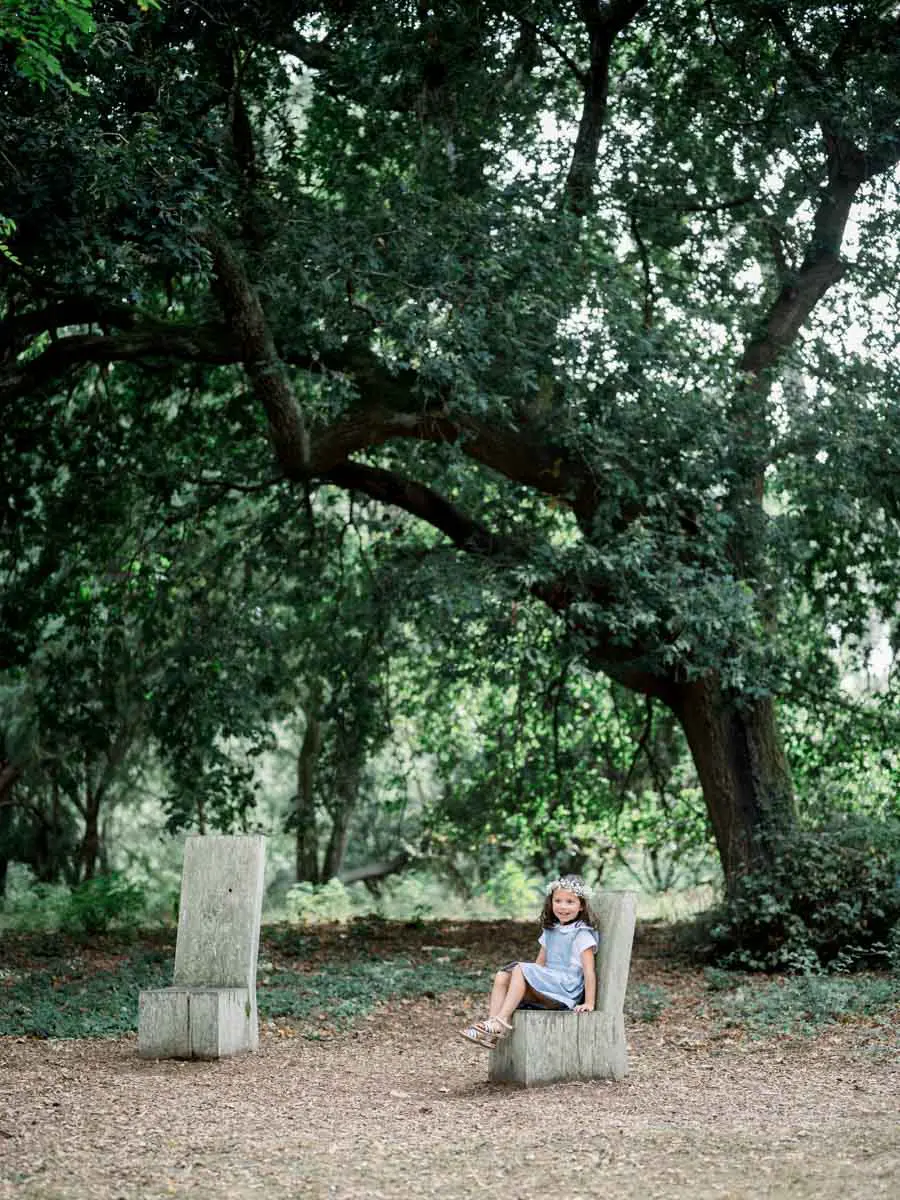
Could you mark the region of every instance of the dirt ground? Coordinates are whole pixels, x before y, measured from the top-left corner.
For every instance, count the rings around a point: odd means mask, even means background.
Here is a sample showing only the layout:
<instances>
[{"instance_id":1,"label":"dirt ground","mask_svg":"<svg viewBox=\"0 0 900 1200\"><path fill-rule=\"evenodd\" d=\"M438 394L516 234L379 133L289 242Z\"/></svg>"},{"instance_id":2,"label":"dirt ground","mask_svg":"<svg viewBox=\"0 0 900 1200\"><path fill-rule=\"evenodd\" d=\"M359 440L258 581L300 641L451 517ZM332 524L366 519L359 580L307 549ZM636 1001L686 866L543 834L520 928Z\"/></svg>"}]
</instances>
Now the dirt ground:
<instances>
[{"instance_id":1,"label":"dirt ground","mask_svg":"<svg viewBox=\"0 0 900 1200\"><path fill-rule=\"evenodd\" d=\"M637 943L632 981L668 988L673 1001L655 1020L631 1022L631 1072L623 1083L575 1083L528 1090L486 1083L486 1054L456 1036L464 1021L482 1010L481 996L458 994L386 1005L344 1032L316 1042L298 1036L288 1023L264 1025L259 1054L213 1063L147 1062L137 1059L135 1038L69 1041L0 1038L0 1198L20 1200L112 1200L153 1197L375 1200L379 1198L436 1197L457 1200L494 1195L522 1200L551 1195L566 1200L628 1200L787 1197L803 1200L863 1200L900 1195L900 1061L886 1030L858 1022L833 1027L813 1038L776 1037L758 1041L736 1031L715 1029L705 1015L701 973L669 964L653 945ZM468 945L469 961L495 961L497 940L487 930L483 946ZM446 930L447 944L461 941L459 931Z\"/></svg>"}]
</instances>

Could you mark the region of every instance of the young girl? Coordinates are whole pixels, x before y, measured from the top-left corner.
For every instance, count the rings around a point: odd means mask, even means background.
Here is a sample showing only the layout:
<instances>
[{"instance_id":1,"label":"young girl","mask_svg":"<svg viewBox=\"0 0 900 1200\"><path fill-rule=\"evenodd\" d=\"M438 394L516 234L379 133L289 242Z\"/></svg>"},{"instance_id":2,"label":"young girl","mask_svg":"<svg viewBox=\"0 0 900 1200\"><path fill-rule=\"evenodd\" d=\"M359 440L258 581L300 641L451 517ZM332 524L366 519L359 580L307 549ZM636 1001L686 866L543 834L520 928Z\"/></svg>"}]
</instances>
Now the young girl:
<instances>
[{"instance_id":1,"label":"young girl","mask_svg":"<svg viewBox=\"0 0 900 1200\"><path fill-rule=\"evenodd\" d=\"M516 962L508 964L496 974L490 999L488 1019L473 1024L461 1032L461 1036L480 1047L491 1048L512 1029L510 1018L518 1006L573 1010L577 1013L594 1011L596 997L596 979L595 954L600 941L588 903L589 889L580 877L569 875L554 880L546 887L546 898L541 916L540 950L535 963Z\"/></svg>"}]
</instances>

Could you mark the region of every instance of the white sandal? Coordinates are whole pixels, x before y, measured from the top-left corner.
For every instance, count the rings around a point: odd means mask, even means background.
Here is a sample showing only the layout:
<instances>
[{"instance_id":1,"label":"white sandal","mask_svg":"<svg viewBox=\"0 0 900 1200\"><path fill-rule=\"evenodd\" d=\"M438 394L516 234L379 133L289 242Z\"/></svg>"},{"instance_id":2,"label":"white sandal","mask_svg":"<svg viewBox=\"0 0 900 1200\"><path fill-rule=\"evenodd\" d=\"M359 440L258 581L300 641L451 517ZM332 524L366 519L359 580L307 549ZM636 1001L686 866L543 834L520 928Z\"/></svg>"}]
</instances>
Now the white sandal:
<instances>
[{"instance_id":1,"label":"white sandal","mask_svg":"<svg viewBox=\"0 0 900 1200\"><path fill-rule=\"evenodd\" d=\"M513 1026L499 1017L493 1017L473 1024L459 1033L468 1042L491 1050L498 1041L507 1036Z\"/></svg>"}]
</instances>

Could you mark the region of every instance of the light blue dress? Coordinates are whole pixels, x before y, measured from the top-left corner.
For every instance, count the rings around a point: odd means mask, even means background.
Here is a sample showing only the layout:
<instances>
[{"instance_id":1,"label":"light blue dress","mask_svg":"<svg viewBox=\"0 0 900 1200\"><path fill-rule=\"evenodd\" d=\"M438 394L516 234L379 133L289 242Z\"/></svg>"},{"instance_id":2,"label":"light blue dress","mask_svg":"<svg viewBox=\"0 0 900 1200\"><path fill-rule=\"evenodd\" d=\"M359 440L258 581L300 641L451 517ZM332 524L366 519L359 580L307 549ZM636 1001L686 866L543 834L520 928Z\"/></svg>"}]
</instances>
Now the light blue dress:
<instances>
[{"instance_id":1,"label":"light blue dress","mask_svg":"<svg viewBox=\"0 0 900 1200\"><path fill-rule=\"evenodd\" d=\"M546 961L544 967L533 963L520 963L526 982L538 993L563 1007L571 1009L584 1001L584 973L581 957L583 950L590 949L597 950L599 939L597 932L583 921L579 920L564 924L559 924L543 931L538 941L546 950Z\"/></svg>"}]
</instances>

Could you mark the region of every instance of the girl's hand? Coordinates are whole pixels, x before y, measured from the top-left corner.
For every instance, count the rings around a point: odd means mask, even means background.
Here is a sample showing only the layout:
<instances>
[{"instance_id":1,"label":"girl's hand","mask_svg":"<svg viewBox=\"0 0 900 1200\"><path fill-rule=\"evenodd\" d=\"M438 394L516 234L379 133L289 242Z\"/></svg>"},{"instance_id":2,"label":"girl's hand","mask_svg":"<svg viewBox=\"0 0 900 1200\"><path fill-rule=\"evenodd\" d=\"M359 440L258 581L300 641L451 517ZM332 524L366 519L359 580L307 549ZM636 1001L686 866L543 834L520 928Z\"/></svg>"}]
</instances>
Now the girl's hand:
<instances>
[{"instance_id":1,"label":"girl's hand","mask_svg":"<svg viewBox=\"0 0 900 1200\"><path fill-rule=\"evenodd\" d=\"M594 1012L594 1005L592 1004L583 1003L575 1007L573 1011L576 1013Z\"/></svg>"}]
</instances>

